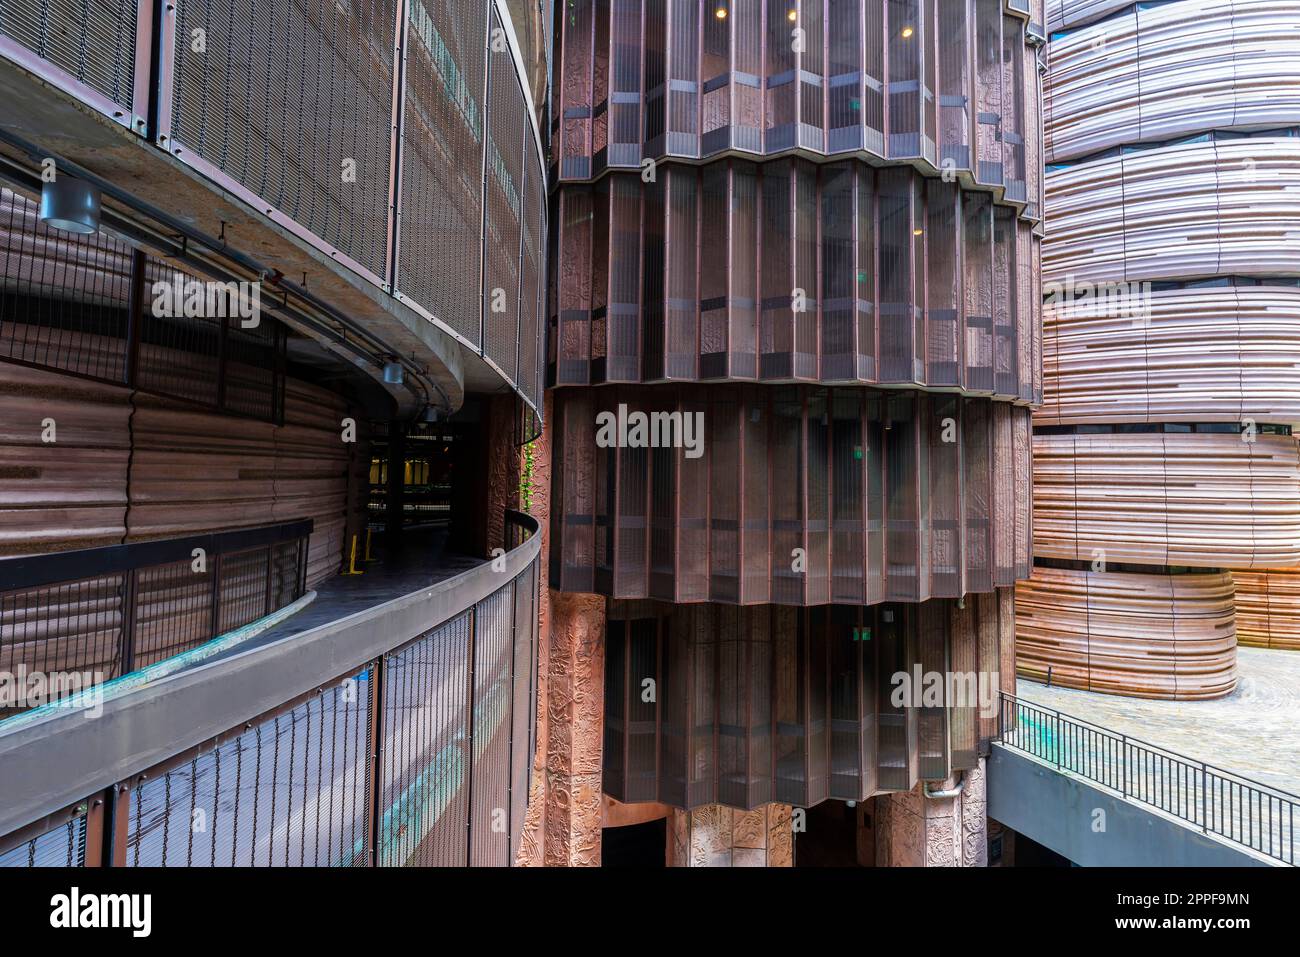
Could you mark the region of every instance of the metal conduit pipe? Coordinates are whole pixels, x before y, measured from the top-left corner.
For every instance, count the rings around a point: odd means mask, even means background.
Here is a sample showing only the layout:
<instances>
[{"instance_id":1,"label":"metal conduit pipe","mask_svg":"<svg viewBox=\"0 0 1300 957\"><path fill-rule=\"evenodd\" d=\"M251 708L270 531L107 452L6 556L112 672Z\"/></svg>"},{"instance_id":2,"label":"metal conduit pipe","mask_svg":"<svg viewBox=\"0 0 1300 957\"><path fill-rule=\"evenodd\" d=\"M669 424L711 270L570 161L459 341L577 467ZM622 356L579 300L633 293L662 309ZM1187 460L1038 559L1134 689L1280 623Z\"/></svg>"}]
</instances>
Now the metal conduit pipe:
<instances>
[{"instance_id":1,"label":"metal conduit pipe","mask_svg":"<svg viewBox=\"0 0 1300 957\"><path fill-rule=\"evenodd\" d=\"M965 776L964 772L959 771L957 777L957 783L955 787L947 790L932 790L930 783L924 783L923 792L925 797L932 800L949 799L959 797L964 790Z\"/></svg>"}]
</instances>

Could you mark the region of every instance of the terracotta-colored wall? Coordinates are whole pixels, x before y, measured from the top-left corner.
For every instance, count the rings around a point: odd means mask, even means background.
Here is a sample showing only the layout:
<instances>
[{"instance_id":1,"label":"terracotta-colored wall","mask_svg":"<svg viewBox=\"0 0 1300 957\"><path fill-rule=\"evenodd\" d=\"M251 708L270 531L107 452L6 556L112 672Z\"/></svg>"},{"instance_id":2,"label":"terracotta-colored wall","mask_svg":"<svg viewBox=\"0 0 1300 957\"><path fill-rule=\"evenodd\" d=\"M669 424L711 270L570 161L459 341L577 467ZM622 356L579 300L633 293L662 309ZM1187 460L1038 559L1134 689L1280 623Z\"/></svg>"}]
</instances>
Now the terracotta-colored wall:
<instances>
[{"instance_id":1,"label":"terracotta-colored wall","mask_svg":"<svg viewBox=\"0 0 1300 957\"><path fill-rule=\"evenodd\" d=\"M286 386L284 426L210 412L155 396L0 362L0 556L67 550L310 518L315 522L309 552L308 581L311 585L337 572L343 549L349 468L366 455L362 441L350 446L341 440L342 420L348 413L344 399L316 386L290 379ZM42 442L42 419L54 418L55 442Z\"/></svg>"}]
</instances>

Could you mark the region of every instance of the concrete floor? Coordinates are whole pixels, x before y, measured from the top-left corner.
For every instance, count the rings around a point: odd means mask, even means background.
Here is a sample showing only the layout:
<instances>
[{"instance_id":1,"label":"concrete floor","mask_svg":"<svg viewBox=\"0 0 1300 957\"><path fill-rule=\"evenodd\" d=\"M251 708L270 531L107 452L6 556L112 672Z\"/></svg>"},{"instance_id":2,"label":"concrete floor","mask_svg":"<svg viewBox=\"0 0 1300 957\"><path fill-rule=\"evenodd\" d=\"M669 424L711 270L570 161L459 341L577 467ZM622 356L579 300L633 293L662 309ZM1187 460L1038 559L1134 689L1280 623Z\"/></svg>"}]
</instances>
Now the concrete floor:
<instances>
[{"instance_id":1,"label":"concrete floor","mask_svg":"<svg viewBox=\"0 0 1300 957\"><path fill-rule=\"evenodd\" d=\"M1021 678L1017 681L1017 695L1024 700L1089 721L1111 731L1139 739L1295 794L1300 794L1300 653L1241 647L1238 652L1239 680L1237 690L1221 699L1191 702L1141 699L1054 687Z\"/></svg>"}]
</instances>

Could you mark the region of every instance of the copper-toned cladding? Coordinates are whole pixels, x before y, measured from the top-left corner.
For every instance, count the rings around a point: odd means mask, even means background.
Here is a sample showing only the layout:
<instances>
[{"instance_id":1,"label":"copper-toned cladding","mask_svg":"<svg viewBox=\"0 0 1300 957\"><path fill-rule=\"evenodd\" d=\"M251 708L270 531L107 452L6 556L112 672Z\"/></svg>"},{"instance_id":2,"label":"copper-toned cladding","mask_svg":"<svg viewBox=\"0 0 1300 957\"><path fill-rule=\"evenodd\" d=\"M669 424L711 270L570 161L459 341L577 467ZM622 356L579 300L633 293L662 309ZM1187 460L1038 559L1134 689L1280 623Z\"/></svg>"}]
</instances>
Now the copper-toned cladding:
<instances>
[{"instance_id":1,"label":"copper-toned cladding","mask_svg":"<svg viewBox=\"0 0 1300 957\"><path fill-rule=\"evenodd\" d=\"M1029 225L982 194L901 167L876 170L856 160L817 165L799 158L761 163L723 160L701 167L665 166L651 183L623 174L560 190L555 245L554 384L675 380L746 380L884 383L955 389L1026 403L1040 401L1038 297L1034 280L1036 241Z\"/></svg>"},{"instance_id":2,"label":"copper-toned cladding","mask_svg":"<svg viewBox=\"0 0 1300 957\"><path fill-rule=\"evenodd\" d=\"M556 122L553 132L559 179L580 180L666 158L705 159L730 151L769 157L795 148L816 155L855 154L893 160L913 160L933 174L945 170L979 182L1019 205L1027 200L1026 169L1026 115L1037 111L1031 52L1026 49L1025 22L997 0L805 0L795 3L730 0L718 4L681 0L572 0L556 20Z\"/></svg>"},{"instance_id":3,"label":"copper-toned cladding","mask_svg":"<svg viewBox=\"0 0 1300 957\"><path fill-rule=\"evenodd\" d=\"M1116 305L1115 300L1094 296L1065 303L1048 301L1043 310L1044 403L1034 414L1035 425L1146 422L1240 422L1248 417L1258 424L1300 424L1300 289L1263 281L1261 286L1220 286L1151 290Z\"/></svg>"},{"instance_id":4,"label":"copper-toned cladding","mask_svg":"<svg viewBox=\"0 0 1300 957\"><path fill-rule=\"evenodd\" d=\"M1300 564L1300 457L1294 437L1260 433L1247 442L1243 433L1036 434L1034 435L1034 555L1043 558L1216 568L1225 567L1271 568Z\"/></svg>"},{"instance_id":5,"label":"copper-toned cladding","mask_svg":"<svg viewBox=\"0 0 1300 957\"><path fill-rule=\"evenodd\" d=\"M1053 39L1044 106L1046 159L1049 163L1083 156L1124 144L1168 140L1184 134L1228 126L1281 127L1293 124L1300 115L1300 40L1295 34L1296 6L1287 0L1211 0L1133 6L1122 14Z\"/></svg>"},{"instance_id":6,"label":"copper-toned cladding","mask_svg":"<svg viewBox=\"0 0 1300 957\"><path fill-rule=\"evenodd\" d=\"M287 379L284 427L199 410L169 400L6 363L0 363L0 407L4 424L0 444L0 555L29 554L311 518L315 521L306 573L310 586L337 571L343 546L348 470L354 447L342 441L342 419L348 414L345 400L314 385ZM42 442L44 418L53 418L56 442Z\"/></svg>"},{"instance_id":7,"label":"copper-toned cladding","mask_svg":"<svg viewBox=\"0 0 1300 957\"><path fill-rule=\"evenodd\" d=\"M1267 276L1296 275L1300 270L1300 175L1300 138L1258 136L1247 139L1224 139L1139 150L1048 171L1047 178L1047 216L1050 238L1043 253L1043 279L1046 290L1052 283L1178 280L1219 275Z\"/></svg>"},{"instance_id":8,"label":"copper-toned cladding","mask_svg":"<svg viewBox=\"0 0 1300 957\"><path fill-rule=\"evenodd\" d=\"M1235 586L1236 627L1238 644L1250 646L1283 650L1300 651L1300 569L1247 570L1232 569L1232 576Z\"/></svg>"},{"instance_id":9,"label":"copper-toned cladding","mask_svg":"<svg viewBox=\"0 0 1300 957\"><path fill-rule=\"evenodd\" d=\"M1004 673L1009 673L1013 642L1013 607L1009 591L971 597L962 608L944 599L917 605L800 609L770 605L740 608L711 604L678 607L654 602L612 602L607 638L604 791L620 801L656 801L687 809L714 803L745 809L776 801L807 807L827 799L861 800L883 790L910 790L919 779L940 780L977 764L979 743L996 733L996 707ZM933 674L961 676L947 707L923 706L925 683Z\"/></svg>"},{"instance_id":10,"label":"copper-toned cladding","mask_svg":"<svg viewBox=\"0 0 1300 957\"><path fill-rule=\"evenodd\" d=\"M556 392L555 476L552 515L551 584L562 590L680 602L771 603L800 605L917 602L989 590L1029 574L1029 412L1009 404L952 395L842 388L719 385L624 387ZM621 406L626 413L674 415L681 426L677 447L642 447L630 428L623 448L613 430L602 437L598 425L616 420Z\"/></svg>"},{"instance_id":11,"label":"copper-toned cladding","mask_svg":"<svg viewBox=\"0 0 1300 957\"><path fill-rule=\"evenodd\" d=\"M1236 687L1236 648L1232 576L1225 571L1174 575L1107 571L1101 573L1036 566L1030 579L1016 585L1016 663L1019 673L1043 682L1050 676L1053 685L1141 697L1189 699L1220 697Z\"/></svg>"}]
</instances>

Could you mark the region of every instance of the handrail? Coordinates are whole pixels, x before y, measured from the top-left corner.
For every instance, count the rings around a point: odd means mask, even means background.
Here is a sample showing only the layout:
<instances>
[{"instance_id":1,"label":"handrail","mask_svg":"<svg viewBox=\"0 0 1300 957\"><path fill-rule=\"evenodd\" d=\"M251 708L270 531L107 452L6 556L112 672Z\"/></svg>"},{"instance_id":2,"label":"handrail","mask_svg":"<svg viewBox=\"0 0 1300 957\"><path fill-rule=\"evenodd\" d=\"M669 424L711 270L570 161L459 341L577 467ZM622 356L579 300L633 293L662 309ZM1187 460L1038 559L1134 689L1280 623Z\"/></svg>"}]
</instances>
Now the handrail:
<instances>
[{"instance_id":1,"label":"handrail","mask_svg":"<svg viewBox=\"0 0 1300 957\"><path fill-rule=\"evenodd\" d=\"M99 547L0 559L0 606L4 611L4 626L0 634L0 671L21 676L18 685L39 674L39 691L20 700L0 699L0 718L65 699L81 691L190 650L219 635L244 626L297 601L306 591L308 544L314 525L311 518L292 522Z\"/></svg>"},{"instance_id":2,"label":"handrail","mask_svg":"<svg viewBox=\"0 0 1300 957\"><path fill-rule=\"evenodd\" d=\"M377 690L384 688L384 660L428 636L433 630L472 610L535 567L542 546L535 518L520 516L532 534L522 545L505 554L503 563L486 562L458 575L356 613L252 649L194 667L116 695L110 689L97 720L87 721L78 711L61 709L9 730L0 725L0 766L7 768L0 783L0 851L54 823L66 823L68 810L84 814L88 796L139 783L183 761L229 744L260 721L272 719L298 703L355 676L375 676L372 725L384 714Z\"/></svg>"},{"instance_id":3,"label":"handrail","mask_svg":"<svg viewBox=\"0 0 1300 957\"><path fill-rule=\"evenodd\" d=\"M196 534L177 538L150 540L0 559L0 592L77 580L177 561L191 561L194 548L203 548L207 557L308 537L313 530L313 519L304 519L292 522Z\"/></svg>"},{"instance_id":4,"label":"handrail","mask_svg":"<svg viewBox=\"0 0 1300 957\"><path fill-rule=\"evenodd\" d=\"M1057 769L1078 775L1202 830L1287 864L1296 865L1300 847L1295 826L1300 822L1300 796L1234 772L1055 710L1002 691L999 718L999 744L1054 764Z\"/></svg>"}]
</instances>

